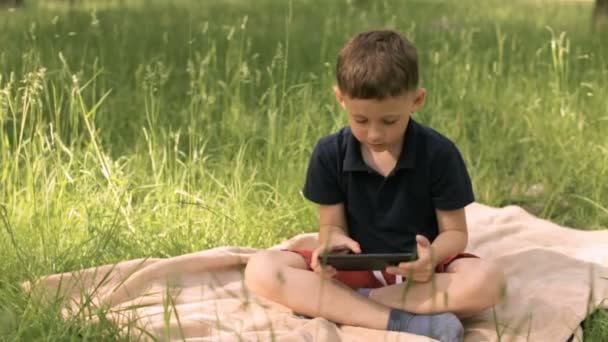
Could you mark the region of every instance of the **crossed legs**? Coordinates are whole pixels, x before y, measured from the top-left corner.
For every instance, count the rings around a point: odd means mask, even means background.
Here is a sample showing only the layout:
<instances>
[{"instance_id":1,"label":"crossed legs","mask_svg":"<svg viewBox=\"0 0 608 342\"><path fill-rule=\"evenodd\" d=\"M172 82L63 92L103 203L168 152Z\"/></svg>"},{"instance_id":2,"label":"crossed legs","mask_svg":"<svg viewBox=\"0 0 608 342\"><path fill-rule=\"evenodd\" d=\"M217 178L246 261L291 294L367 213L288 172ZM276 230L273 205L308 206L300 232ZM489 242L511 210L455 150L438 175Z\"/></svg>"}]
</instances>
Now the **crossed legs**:
<instances>
[{"instance_id":1,"label":"crossed legs","mask_svg":"<svg viewBox=\"0 0 608 342\"><path fill-rule=\"evenodd\" d=\"M298 313L313 317L322 317L337 323L384 330L386 328L391 307L419 314L427 314L443 312L452 312L461 317L469 316L486 309L498 303L504 290L505 282L502 272L494 265L481 259L467 258L456 260L448 266L446 273L436 274L433 281L426 283L398 284L372 290L368 299L347 286L333 279L326 279L309 270L308 266L300 255L287 251L271 251L265 250L257 253L250 259L245 271L245 285L254 293L290 308Z\"/></svg>"}]
</instances>

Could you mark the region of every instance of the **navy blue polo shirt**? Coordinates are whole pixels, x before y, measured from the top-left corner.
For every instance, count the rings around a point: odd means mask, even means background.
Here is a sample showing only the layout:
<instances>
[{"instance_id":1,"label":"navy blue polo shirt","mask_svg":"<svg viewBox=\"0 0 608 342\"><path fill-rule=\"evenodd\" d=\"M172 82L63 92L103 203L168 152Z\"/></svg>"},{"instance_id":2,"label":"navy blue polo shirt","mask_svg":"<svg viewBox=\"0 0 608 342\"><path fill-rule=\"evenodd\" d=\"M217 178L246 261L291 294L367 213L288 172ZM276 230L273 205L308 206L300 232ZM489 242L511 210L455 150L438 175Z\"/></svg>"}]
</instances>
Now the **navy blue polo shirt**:
<instances>
[{"instance_id":1,"label":"navy blue polo shirt","mask_svg":"<svg viewBox=\"0 0 608 342\"><path fill-rule=\"evenodd\" d=\"M420 124L410 118L405 134L404 146L394 169L386 178L366 164L363 159L359 142L353 135L349 126L321 139L316 146L310 161L303 193L306 198L318 204L333 204L344 203L349 234L351 238L358 241L363 253L388 253L412 251L415 247L415 234L425 235L431 242L438 236L438 227L435 209L459 209L474 201L474 196L470 178L461 154L453 142L436 131Z\"/></svg>"}]
</instances>

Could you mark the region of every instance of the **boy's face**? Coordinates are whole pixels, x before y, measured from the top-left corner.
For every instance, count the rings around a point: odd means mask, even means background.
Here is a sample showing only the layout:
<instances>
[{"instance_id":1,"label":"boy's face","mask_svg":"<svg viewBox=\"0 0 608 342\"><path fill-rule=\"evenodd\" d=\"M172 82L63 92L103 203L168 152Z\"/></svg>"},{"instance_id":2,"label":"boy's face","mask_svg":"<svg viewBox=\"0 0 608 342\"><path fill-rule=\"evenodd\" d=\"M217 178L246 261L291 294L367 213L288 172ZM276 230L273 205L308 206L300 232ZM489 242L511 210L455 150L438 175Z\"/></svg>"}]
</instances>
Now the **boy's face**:
<instances>
[{"instance_id":1,"label":"boy's face","mask_svg":"<svg viewBox=\"0 0 608 342\"><path fill-rule=\"evenodd\" d=\"M352 132L358 141L374 152L393 151L400 151L400 149L408 122L411 114L415 112L423 105L426 93L425 88L418 88L415 90L409 91L399 96L386 98L382 100L370 99L360 99L352 98L343 95L338 87L334 87L334 91L337 99L347 113Z\"/></svg>"}]
</instances>

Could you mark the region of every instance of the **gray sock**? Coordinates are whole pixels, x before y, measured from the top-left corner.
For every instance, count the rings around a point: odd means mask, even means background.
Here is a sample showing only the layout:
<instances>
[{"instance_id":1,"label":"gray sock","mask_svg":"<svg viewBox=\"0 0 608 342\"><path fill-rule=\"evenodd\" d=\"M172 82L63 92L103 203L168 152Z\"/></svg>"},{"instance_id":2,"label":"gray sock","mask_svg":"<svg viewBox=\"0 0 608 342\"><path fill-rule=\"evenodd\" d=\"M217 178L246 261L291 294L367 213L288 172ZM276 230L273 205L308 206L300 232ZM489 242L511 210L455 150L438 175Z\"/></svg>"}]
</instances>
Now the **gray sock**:
<instances>
[{"instance_id":1,"label":"gray sock","mask_svg":"<svg viewBox=\"0 0 608 342\"><path fill-rule=\"evenodd\" d=\"M419 315L410 313L397 309L391 309L387 330L394 331L401 331L433 338L443 342L462 342L464 335L464 327L458 318L452 313L446 313L427 315Z\"/></svg>"},{"instance_id":2,"label":"gray sock","mask_svg":"<svg viewBox=\"0 0 608 342\"><path fill-rule=\"evenodd\" d=\"M369 297L369 293L371 292L372 288L359 288L358 287L357 292L366 297Z\"/></svg>"}]
</instances>

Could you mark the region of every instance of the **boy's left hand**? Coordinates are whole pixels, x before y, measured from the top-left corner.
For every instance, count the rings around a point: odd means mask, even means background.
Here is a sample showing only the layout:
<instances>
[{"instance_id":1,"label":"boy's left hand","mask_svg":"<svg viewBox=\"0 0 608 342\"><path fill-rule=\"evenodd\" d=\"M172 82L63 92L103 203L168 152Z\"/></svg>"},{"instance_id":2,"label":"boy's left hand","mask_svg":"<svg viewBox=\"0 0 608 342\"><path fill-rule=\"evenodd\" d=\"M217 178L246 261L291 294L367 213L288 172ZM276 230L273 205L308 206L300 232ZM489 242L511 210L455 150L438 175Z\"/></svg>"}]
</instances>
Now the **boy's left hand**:
<instances>
[{"instance_id":1,"label":"boy's left hand","mask_svg":"<svg viewBox=\"0 0 608 342\"><path fill-rule=\"evenodd\" d=\"M416 235L418 260L400 263L398 266L387 267L386 269L387 273L391 274L400 275L410 280L417 282L426 282L430 281L434 272L435 266L433 255L433 252L430 241L424 235Z\"/></svg>"}]
</instances>

